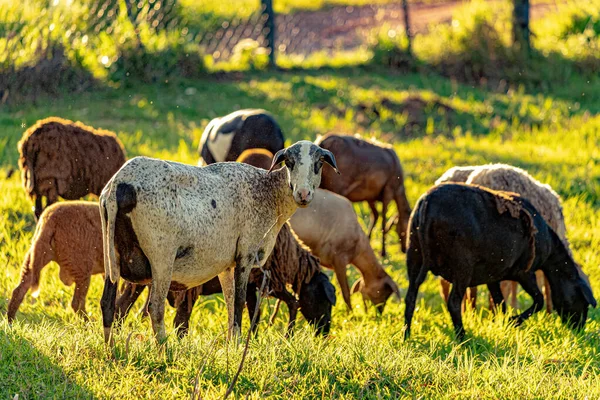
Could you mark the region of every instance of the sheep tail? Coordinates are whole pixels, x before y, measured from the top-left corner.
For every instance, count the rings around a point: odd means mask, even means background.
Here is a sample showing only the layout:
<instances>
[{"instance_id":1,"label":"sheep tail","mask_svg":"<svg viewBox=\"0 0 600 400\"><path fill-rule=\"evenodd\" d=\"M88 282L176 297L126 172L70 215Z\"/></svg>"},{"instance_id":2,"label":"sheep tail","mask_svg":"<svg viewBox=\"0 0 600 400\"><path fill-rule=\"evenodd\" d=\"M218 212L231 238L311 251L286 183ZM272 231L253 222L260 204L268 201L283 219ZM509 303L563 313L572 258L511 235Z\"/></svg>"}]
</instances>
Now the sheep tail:
<instances>
[{"instance_id":1,"label":"sheep tail","mask_svg":"<svg viewBox=\"0 0 600 400\"><path fill-rule=\"evenodd\" d=\"M33 240L32 245L26 256L21 273L21 280L29 278L31 283L31 288L33 292L32 296L37 297L39 293L39 286L41 271L53 258L52 242L55 231L54 221L50 218L43 218L43 215L36 228Z\"/></svg>"},{"instance_id":2,"label":"sheep tail","mask_svg":"<svg viewBox=\"0 0 600 400\"><path fill-rule=\"evenodd\" d=\"M102 230L103 242L103 248L105 271L105 275L109 277L112 283L117 283L120 277L120 268L117 259L115 249L115 227L118 208L116 196L116 192L113 188L114 184L112 180L107 184L100 197L100 209Z\"/></svg>"}]
</instances>

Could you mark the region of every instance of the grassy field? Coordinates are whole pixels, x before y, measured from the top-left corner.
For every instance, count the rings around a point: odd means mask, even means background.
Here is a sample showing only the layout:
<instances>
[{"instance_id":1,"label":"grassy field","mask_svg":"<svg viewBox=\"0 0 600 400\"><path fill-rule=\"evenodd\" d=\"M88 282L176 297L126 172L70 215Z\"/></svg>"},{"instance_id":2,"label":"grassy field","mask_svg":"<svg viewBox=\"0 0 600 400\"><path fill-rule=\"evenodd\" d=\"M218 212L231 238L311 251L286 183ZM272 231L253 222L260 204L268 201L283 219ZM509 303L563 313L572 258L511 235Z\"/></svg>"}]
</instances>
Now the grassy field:
<instances>
[{"instance_id":1,"label":"grassy field","mask_svg":"<svg viewBox=\"0 0 600 400\"><path fill-rule=\"evenodd\" d=\"M376 70L339 70L247 74L238 80L179 81L159 86L146 85L131 89L103 89L59 99L40 99L37 103L0 110L0 262L5 272L0 275L0 312L4 313L35 227L30 202L26 199L17 173L5 180L6 173L17 164L16 144L24 129L39 119L54 114L118 132L131 157L140 154L193 163L202 129L210 118L244 107L263 107L272 111L280 122L289 143L333 130L374 136L393 144L406 170L409 201L413 204L444 170L453 165L505 162L524 167L540 180L551 184L563 198L568 232L576 258L588 274L597 297L600 292L600 126L600 81L572 81L568 87L557 87L540 94L516 88L498 93L465 86L437 76L395 75ZM438 292L438 280L431 275L421 289L410 342L403 342L403 302L390 301L383 316L377 317L373 309L364 309L358 295L352 298L356 309L348 314L339 294L333 317L332 334L328 339L316 338L302 319L293 338L283 338L286 312L281 312L275 326L269 328L263 319L258 337L250 341L249 355L233 395L237 398L504 398L600 398L600 311L592 310L585 331L576 335L563 326L557 316L540 313L519 328L512 328L505 317L493 318L487 308L487 291L479 291L479 309L464 316L469 341L458 346L452 339L451 321ZM222 397L239 363L243 347L225 343L226 313L221 295L207 298L195 306L190 335L179 342L172 333L173 309L168 309L167 324L171 333L165 355L157 353L149 322L140 317L141 301L116 339L116 357L112 357L103 344L99 304L102 288L101 276L94 277L88 298L89 324L74 316L69 305L73 290L59 282L57 266L52 264L43 272L40 298L26 297L14 325L9 326L4 315L0 315L0 398L119 398L178 398L190 396L196 383L202 398ZM389 257L382 262L405 294L407 286L405 259L392 233ZM403 116L383 106L398 107L417 98L424 104L420 113ZM403 130L405 121L416 120L423 129ZM521 310L532 301L520 292L519 303ZM357 211L366 220L368 207L357 204ZM262 306L271 308L275 302L269 299ZM379 250L379 236L371 242ZM359 275L350 268L351 281ZM378 119L369 110L378 109Z\"/></svg>"}]
</instances>

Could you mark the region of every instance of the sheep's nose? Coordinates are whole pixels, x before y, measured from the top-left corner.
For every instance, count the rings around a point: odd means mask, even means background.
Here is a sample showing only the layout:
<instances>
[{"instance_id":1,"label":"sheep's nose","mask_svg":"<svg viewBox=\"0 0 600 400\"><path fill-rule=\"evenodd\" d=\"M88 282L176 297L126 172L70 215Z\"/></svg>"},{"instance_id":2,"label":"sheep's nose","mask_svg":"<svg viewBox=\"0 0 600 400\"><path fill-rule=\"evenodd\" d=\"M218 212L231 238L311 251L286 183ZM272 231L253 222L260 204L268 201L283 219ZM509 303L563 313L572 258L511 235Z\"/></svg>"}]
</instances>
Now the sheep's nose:
<instances>
[{"instance_id":1,"label":"sheep's nose","mask_svg":"<svg viewBox=\"0 0 600 400\"><path fill-rule=\"evenodd\" d=\"M309 199L311 195L311 191L307 189L301 189L298 191L298 195L301 201L303 202L307 202Z\"/></svg>"}]
</instances>

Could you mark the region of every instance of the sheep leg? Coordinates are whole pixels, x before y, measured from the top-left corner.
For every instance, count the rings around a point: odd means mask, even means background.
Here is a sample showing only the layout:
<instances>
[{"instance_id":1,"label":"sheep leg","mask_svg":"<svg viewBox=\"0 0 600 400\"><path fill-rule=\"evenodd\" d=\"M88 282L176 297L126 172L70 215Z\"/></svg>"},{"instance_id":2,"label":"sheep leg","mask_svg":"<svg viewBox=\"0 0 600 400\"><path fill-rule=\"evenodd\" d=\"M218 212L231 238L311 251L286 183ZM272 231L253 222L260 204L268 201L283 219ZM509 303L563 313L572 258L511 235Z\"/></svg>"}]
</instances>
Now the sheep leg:
<instances>
[{"instance_id":1,"label":"sheep leg","mask_svg":"<svg viewBox=\"0 0 600 400\"><path fill-rule=\"evenodd\" d=\"M284 291L279 291L272 294L279 299L286 303L289 311L289 320L286 335L288 337L293 334L293 330L295 326L299 305L296 297L291 294L286 290L282 290Z\"/></svg>"},{"instance_id":2,"label":"sheep leg","mask_svg":"<svg viewBox=\"0 0 600 400\"><path fill-rule=\"evenodd\" d=\"M235 337L239 338L241 334L242 313L245 304L247 287L251 266L247 265L237 264L234 268L230 268L218 275L223 291L224 298L226 303L228 314L228 340ZM239 256L238 258L243 260L248 259L248 256Z\"/></svg>"},{"instance_id":3,"label":"sheep leg","mask_svg":"<svg viewBox=\"0 0 600 400\"><path fill-rule=\"evenodd\" d=\"M258 303L257 288L255 284L248 284L247 291L246 299L246 303L251 323L254 318L255 313L256 317L255 325L251 327L252 329L252 333L256 334L258 326L260 320L261 312L260 308L256 308Z\"/></svg>"},{"instance_id":4,"label":"sheep leg","mask_svg":"<svg viewBox=\"0 0 600 400\"><path fill-rule=\"evenodd\" d=\"M166 270L159 268L154 268L155 264L151 262L152 270L152 285L150 291L148 308L151 319L153 329L157 342L162 345L166 340L166 335L164 319L165 303L171 283L172 267L171 267ZM166 262L157 265L168 265Z\"/></svg>"},{"instance_id":5,"label":"sheep leg","mask_svg":"<svg viewBox=\"0 0 600 400\"><path fill-rule=\"evenodd\" d=\"M543 292L546 304L546 309L548 313L552 313L552 303L550 294L550 290L549 283L544 274L540 269L536 273L536 278L538 286Z\"/></svg>"},{"instance_id":6,"label":"sheep leg","mask_svg":"<svg viewBox=\"0 0 600 400\"><path fill-rule=\"evenodd\" d=\"M465 298L463 302L463 313L466 306L467 302L469 303L472 310L476 310L477 291L477 287L475 286L473 287L469 287L467 290Z\"/></svg>"},{"instance_id":7,"label":"sheep leg","mask_svg":"<svg viewBox=\"0 0 600 400\"><path fill-rule=\"evenodd\" d=\"M188 333L189 329L189 322L191 314L193 307L199 296L198 291L196 290L188 290L183 296L183 300L178 304L176 315L173 323L176 328L177 334L180 339L184 337Z\"/></svg>"},{"instance_id":8,"label":"sheep leg","mask_svg":"<svg viewBox=\"0 0 600 400\"><path fill-rule=\"evenodd\" d=\"M30 265L31 255L31 250L26 255L24 263L25 267L19 284L14 290L8 305L7 318L9 323L13 321L17 311L27 293L32 285L33 281L33 272Z\"/></svg>"},{"instance_id":9,"label":"sheep leg","mask_svg":"<svg viewBox=\"0 0 600 400\"><path fill-rule=\"evenodd\" d=\"M274 324L277 313L278 313L281 302L281 299L277 299L275 306L275 308L269 320L269 325L273 325Z\"/></svg>"},{"instance_id":10,"label":"sheep leg","mask_svg":"<svg viewBox=\"0 0 600 400\"><path fill-rule=\"evenodd\" d=\"M387 211L388 201L383 200L382 205L382 220L381 225L382 239L382 243L381 256L384 257L386 256L385 238L386 234Z\"/></svg>"},{"instance_id":11,"label":"sheep leg","mask_svg":"<svg viewBox=\"0 0 600 400\"><path fill-rule=\"evenodd\" d=\"M501 306L502 313L506 313L506 303L500 287L500 282L493 282L488 284L487 285L488 289L490 293L491 300L493 301L494 309L495 311L495 307Z\"/></svg>"},{"instance_id":12,"label":"sheep leg","mask_svg":"<svg viewBox=\"0 0 600 400\"><path fill-rule=\"evenodd\" d=\"M349 311L352 311L352 308L350 296L350 290L346 273L346 264L336 260L334 264L334 271L339 284L341 289L345 304L346 304Z\"/></svg>"},{"instance_id":13,"label":"sheep leg","mask_svg":"<svg viewBox=\"0 0 600 400\"><path fill-rule=\"evenodd\" d=\"M38 221L43 211L42 198L42 196L38 195L35 196L35 201L34 212L36 221Z\"/></svg>"},{"instance_id":14,"label":"sheep leg","mask_svg":"<svg viewBox=\"0 0 600 400\"><path fill-rule=\"evenodd\" d=\"M85 303L91 280L91 276L88 277L80 281L75 281L75 291L72 300L71 305L75 313L79 315L86 321L90 320L87 315L85 307Z\"/></svg>"},{"instance_id":15,"label":"sheep leg","mask_svg":"<svg viewBox=\"0 0 600 400\"><path fill-rule=\"evenodd\" d=\"M443 278L440 278L440 291L444 301L446 303L448 302L448 298L451 286L450 282L449 282Z\"/></svg>"},{"instance_id":16,"label":"sheep leg","mask_svg":"<svg viewBox=\"0 0 600 400\"><path fill-rule=\"evenodd\" d=\"M410 337L411 324L414 312L418 292L419 288L424 281L428 271L427 267L419 265L420 269L414 270L417 268L409 268L409 285L405 299L405 340ZM407 267L409 263L407 260Z\"/></svg>"},{"instance_id":17,"label":"sheep leg","mask_svg":"<svg viewBox=\"0 0 600 400\"><path fill-rule=\"evenodd\" d=\"M132 306L137 300L143 291L145 290L146 286L131 283L127 283L123 292L119 297L116 302L116 315L117 323L121 324L127 316Z\"/></svg>"},{"instance_id":18,"label":"sheep leg","mask_svg":"<svg viewBox=\"0 0 600 400\"><path fill-rule=\"evenodd\" d=\"M521 314L513 317L511 320L518 326L524 322L528 318L535 313L541 311L544 305L544 299L543 295L538 287L536 281L534 272L529 273L525 272L519 276L518 282L523 288L533 299L533 303L531 307L530 307Z\"/></svg>"},{"instance_id":19,"label":"sheep leg","mask_svg":"<svg viewBox=\"0 0 600 400\"><path fill-rule=\"evenodd\" d=\"M455 282L452 286L449 296L447 306L453 322L455 334L458 341L463 342L465 334L462 319L462 303L467 289L467 285L461 282Z\"/></svg>"},{"instance_id":20,"label":"sheep leg","mask_svg":"<svg viewBox=\"0 0 600 400\"><path fill-rule=\"evenodd\" d=\"M377 204L373 201L369 201L368 204L371 210L370 221L368 229L368 238L371 239L373 230L374 230L377 221L379 217L379 214L376 205Z\"/></svg>"},{"instance_id":21,"label":"sheep leg","mask_svg":"<svg viewBox=\"0 0 600 400\"><path fill-rule=\"evenodd\" d=\"M104 334L105 342L112 344L112 325L114 320L115 314L116 298L118 286L117 282L113 283L108 275L105 277L105 281L103 293L101 300L101 307L103 319Z\"/></svg>"}]
</instances>

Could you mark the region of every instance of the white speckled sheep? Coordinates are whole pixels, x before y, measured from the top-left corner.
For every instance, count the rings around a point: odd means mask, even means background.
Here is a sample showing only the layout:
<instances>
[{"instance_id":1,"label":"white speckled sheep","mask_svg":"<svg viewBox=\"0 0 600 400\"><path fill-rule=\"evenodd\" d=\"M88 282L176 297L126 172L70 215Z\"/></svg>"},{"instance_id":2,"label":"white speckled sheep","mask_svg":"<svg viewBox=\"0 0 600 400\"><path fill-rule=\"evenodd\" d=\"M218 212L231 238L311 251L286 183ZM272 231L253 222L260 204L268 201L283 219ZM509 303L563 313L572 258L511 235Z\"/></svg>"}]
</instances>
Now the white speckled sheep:
<instances>
[{"instance_id":1,"label":"white speckled sheep","mask_svg":"<svg viewBox=\"0 0 600 400\"><path fill-rule=\"evenodd\" d=\"M542 184L522 169L504 164L491 164L479 166L455 167L450 169L437 180L436 184L448 181L479 185L495 190L508 191L514 192L529 200L559 237L564 244L568 252L572 256L570 246L566 234L566 229L562 207L559 195L548 184ZM549 313L552 309L552 305L549 286L541 272L538 278L538 284L542 284L545 289L546 305ZM512 295L512 306L516 307L516 299L513 289L505 290L506 294ZM589 285L589 279L577 264L581 276ZM515 290L517 285L511 285Z\"/></svg>"},{"instance_id":2,"label":"white speckled sheep","mask_svg":"<svg viewBox=\"0 0 600 400\"><path fill-rule=\"evenodd\" d=\"M103 190L100 200L106 272L105 287L101 302L105 339L110 340L112 323L114 319L117 284L120 276L133 283L152 284L149 307L154 332L159 343L165 339L164 304L168 291L190 289L218 276L222 286L228 311L230 336L239 335L248 279L252 267L262 266L271 252L280 228L299 206L305 207L312 201L315 189L320 183L322 164L327 163L336 168L334 157L331 153L307 141L301 141L276 153L270 171L265 171L242 163L218 163L201 168L178 163L142 157L133 158L119 170ZM139 247L149 262L147 267L128 266L126 260L117 261L115 246L124 237ZM283 162L286 167L270 172L274 167Z\"/></svg>"}]
</instances>

